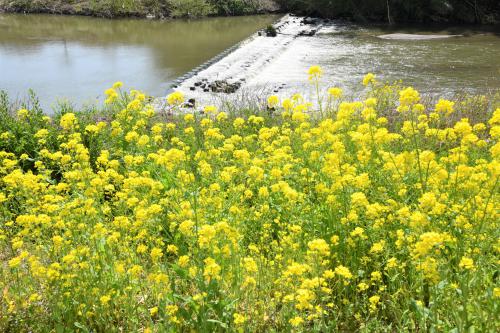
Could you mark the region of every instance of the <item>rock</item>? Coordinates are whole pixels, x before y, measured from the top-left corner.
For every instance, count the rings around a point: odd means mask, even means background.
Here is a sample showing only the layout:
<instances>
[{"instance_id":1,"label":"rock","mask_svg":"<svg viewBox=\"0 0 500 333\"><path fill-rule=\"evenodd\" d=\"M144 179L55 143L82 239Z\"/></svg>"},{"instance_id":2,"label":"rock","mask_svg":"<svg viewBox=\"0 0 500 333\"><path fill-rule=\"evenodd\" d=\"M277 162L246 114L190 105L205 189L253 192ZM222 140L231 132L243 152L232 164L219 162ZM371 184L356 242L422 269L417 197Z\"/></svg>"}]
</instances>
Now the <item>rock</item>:
<instances>
[{"instance_id":1,"label":"rock","mask_svg":"<svg viewBox=\"0 0 500 333\"><path fill-rule=\"evenodd\" d=\"M319 23L321 21L318 18L306 17L300 22L307 25L315 25Z\"/></svg>"},{"instance_id":2,"label":"rock","mask_svg":"<svg viewBox=\"0 0 500 333\"><path fill-rule=\"evenodd\" d=\"M241 81L231 83L226 80L217 80L213 82L208 84L208 86L209 90L215 93L226 93L228 94L236 92L241 86Z\"/></svg>"},{"instance_id":3,"label":"rock","mask_svg":"<svg viewBox=\"0 0 500 333\"><path fill-rule=\"evenodd\" d=\"M202 83L200 82L195 82L194 85L196 87L198 87L202 85Z\"/></svg>"},{"instance_id":4,"label":"rock","mask_svg":"<svg viewBox=\"0 0 500 333\"><path fill-rule=\"evenodd\" d=\"M303 30L300 32L299 32L298 36L306 36L310 37L314 36L317 32L318 31L314 29L312 30Z\"/></svg>"},{"instance_id":5,"label":"rock","mask_svg":"<svg viewBox=\"0 0 500 333\"><path fill-rule=\"evenodd\" d=\"M195 88L197 87L194 86L190 87L191 92L192 91L195 91L197 89Z\"/></svg>"}]
</instances>

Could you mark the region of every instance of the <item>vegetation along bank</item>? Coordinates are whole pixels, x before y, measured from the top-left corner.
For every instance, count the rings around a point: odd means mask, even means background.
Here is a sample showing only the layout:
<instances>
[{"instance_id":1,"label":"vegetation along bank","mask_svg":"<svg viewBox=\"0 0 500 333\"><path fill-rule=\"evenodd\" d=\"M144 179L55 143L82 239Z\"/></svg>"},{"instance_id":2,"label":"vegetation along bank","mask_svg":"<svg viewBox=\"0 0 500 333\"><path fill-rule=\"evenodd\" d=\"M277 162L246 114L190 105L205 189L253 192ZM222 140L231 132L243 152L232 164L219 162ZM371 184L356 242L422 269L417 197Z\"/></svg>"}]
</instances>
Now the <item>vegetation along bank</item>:
<instances>
[{"instance_id":1,"label":"vegetation along bank","mask_svg":"<svg viewBox=\"0 0 500 333\"><path fill-rule=\"evenodd\" d=\"M231 16L261 13L273 11L277 9L276 4L271 0L74 0L70 1L54 0L37 0L33 1L21 0L0 0L0 11L11 12L44 13L79 15L85 15L111 18L132 16L141 17L170 18L183 17L200 17L212 15Z\"/></svg>"},{"instance_id":2,"label":"vegetation along bank","mask_svg":"<svg viewBox=\"0 0 500 333\"><path fill-rule=\"evenodd\" d=\"M106 105L80 112L66 107L51 117L44 114L35 101L13 109L5 94L0 94L0 320L0 332L499 332L500 292L498 269L500 225L500 100L473 95L461 100L440 99L430 103L413 88L381 83L372 73L363 78L364 90L355 98L346 97L340 87L320 88L321 68L313 65L309 72L310 83L318 92L316 109L299 93L286 100L272 95L261 108L222 110L207 105L201 113L185 107L184 97L179 91L167 96L168 112L156 110L141 91L126 92L119 81L106 91Z\"/></svg>"},{"instance_id":3,"label":"vegetation along bank","mask_svg":"<svg viewBox=\"0 0 500 333\"><path fill-rule=\"evenodd\" d=\"M118 17L129 16L162 18L189 17L200 17L212 15L242 15L273 12L277 11L319 16L331 18L345 18L358 21L381 21L390 23L405 22L427 22L493 24L500 22L500 3L496 0L477 0L473 1L451 0L312 0L305 1L301 0L73 0L69 1L55 0L0 0L0 11L9 12L47 13L86 15L105 17Z\"/></svg>"}]
</instances>

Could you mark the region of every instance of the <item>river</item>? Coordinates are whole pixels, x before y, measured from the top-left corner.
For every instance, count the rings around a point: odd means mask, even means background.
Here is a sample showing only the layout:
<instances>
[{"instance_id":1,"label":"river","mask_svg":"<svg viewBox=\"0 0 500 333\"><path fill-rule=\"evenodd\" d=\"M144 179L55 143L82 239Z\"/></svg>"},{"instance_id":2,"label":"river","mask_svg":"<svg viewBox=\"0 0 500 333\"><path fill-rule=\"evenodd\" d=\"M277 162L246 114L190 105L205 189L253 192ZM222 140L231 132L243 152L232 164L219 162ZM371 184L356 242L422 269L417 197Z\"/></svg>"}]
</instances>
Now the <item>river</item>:
<instances>
[{"instance_id":1,"label":"river","mask_svg":"<svg viewBox=\"0 0 500 333\"><path fill-rule=\"evenodd\" d=\"M160 21L133 19L125 19L113 20L74 16L0 14L0 90L6 90L13 99L21 99L25 97L28 89L33 89L39 97L43 106L48 107L58 100L66 98L77 104L84 104L102 97L103 91L117 81L123 81L128 89L136 88L155 96L165 95L173 80L259 30L275 21L280 17L271 15L224 18L209 18L197 20L176 20Z\"/></svg>"},{"instance_id":2,"label":"river","mask_svg":"<svg viewBox=\"0 0 500 333\"><path fill-rule=\"evenodd\" d=\"M189 21L184 20L154 21L131 19L110 20L84 17L0 14L0 90L6 90L12 98L23 98L29 88L34 89L46 108L62 98L68 98L77 105L102 99L102 92L115 81L123 81L127 88L140 89L154 96L164 96L175 79L280 18L272 15L228 18L211 18ZM314 37L296 36L301 29L312 28L300 23L301 18L291 18L293 24L287 25L276 38L254 36L247 45L181 85L179 89L198 98L201 93L192 90L197 79L216 80L241 80L246 88L257 91L265 88L269 91L284 95L307 89L307 68L311 65L321 65L325 72L324 80L327 86L339 86L350 92L356 91L364 74L372 71L382 80L391 81L401 79L426 93L449 95L463 92L480 93L500 88L500 33L492 31L487 32L475 28L411 27L386 29L380 26L363 26L332 21L321 25ZM399 33L447 35L452 34L462 36L443 39L383 39L379 36L389 33Z\"/></svg>"}]
</instances>

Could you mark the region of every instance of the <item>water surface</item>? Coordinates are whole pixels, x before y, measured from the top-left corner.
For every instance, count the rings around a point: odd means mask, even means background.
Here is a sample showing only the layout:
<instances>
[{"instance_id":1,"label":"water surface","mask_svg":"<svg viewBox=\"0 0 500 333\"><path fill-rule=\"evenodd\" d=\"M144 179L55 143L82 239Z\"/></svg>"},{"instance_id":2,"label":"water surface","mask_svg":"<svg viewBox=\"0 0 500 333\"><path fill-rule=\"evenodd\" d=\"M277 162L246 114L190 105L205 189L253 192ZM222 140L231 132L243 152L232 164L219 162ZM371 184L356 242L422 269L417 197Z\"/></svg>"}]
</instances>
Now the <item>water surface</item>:
<instances>
[{"instance_id":1,"label":"water surface","mask_svg":"<svg viewBox=\"0 0 500 333\"><path fill-rule=\"evenodd\" d=\"M307 90L308 86L306 73L309 66L313 64L321 66L325 73L323 80L327 86L339 86L349 93L355 93L363 88L360 84L364 75L369 72L375 73L380 80L393 82L402 79L404 84L414 86L425 94L450 96L463 93L483 93L500 89L500 34L494 30L481 30L464 27L451 28L435 27L411 27L387 29L377 26L363 26L334 22L322 27L314 37L298 37L293 40L286 51L280 54L266 70L252 79L251 85L257 88L267 86L284 94ZM460 35L462 36L438 39L406 40L391 40L378 37L389 33L401 33L429 35Z\"/></svg>"},{"instance_id":2,"label":"water surface","mask_svg":"<svg viewBox=\"0 0 500 333\"><path fill-rule=\"evenodd\" d=\"M0 14L0 90L5 90L14 98L22 98L30 88L34 89L44 106L48 106L60 99L66 97L79 104L94 101L98 98L102 98L102 92L115 81L124 81L127 87L143 90L152 95L159 96L164 95L173 80L259 30L279 18L271 15L227 18L211 18L189 21L184 20L154 21L131 19L112 20L84 17L68 16Z\"/></svg>"},{"instance_id":3,"label":"water surface","mask_svg":"<svg viewBox=\"0 0 500 333\"><path fill-rule=\"evenodd\" d=\"M190 21L179 20L157 21L130 19L111 20L82 17L39 15L0 15L0 89L7 90L13 98L23 98L29 88L33 88L46 108L64 96L79 104L102 98L102 92L115 81L124 81L127 89L136 88L155 96L164 96L173 80L278 19L278 16L260 16L206 19ZM310 90L307 80L307 68L312 65L321 65L325 71L324 81L327 86L339 86L352 93L361 88L360 81L367 72L373 72L382 80L391 81L401 79L425 93L448 95L463 92L480 93L500 88L500 36L499 32L465 28L417 27L393 28L389 30L379 26L362 26L334 21L322 26L314 37L300 37L296 35L307 26L300 25L301 18L292 18L295 24L284 30L286 34L273 39L258 37L249 50L237 53L239 58L229 57L218 66L208 79L245 78L247 87L255 91L266 89L284 95ZM402 33L464 35L460 37L425 40L385 40L377 37L391 32Z\"/></svg>"}]
</instances>

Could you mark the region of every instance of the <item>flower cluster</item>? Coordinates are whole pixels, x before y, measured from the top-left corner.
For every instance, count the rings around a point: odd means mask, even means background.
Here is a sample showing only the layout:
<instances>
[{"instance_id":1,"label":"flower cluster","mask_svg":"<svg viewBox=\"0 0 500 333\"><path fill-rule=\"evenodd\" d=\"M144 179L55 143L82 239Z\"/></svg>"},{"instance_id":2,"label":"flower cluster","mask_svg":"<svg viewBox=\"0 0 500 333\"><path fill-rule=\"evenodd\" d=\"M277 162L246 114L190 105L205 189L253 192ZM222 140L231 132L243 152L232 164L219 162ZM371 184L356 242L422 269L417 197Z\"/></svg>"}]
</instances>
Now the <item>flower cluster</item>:
<instances>
[{"instance_id":1,"label":"flower cluster","mask_svg":"<svg viewBox=\"0 0 500 333\"><path fill-rule=\"evenodd\" d=\"M499 243L500 109L490 113L488 122L475 122L467 118L449 121L464 106L441 99L434 108L422 105L420 95L413 87L398 91L380 84L371 73L363 80L366 95L358 101L343 100L341 88L328 89L329 102L320 114L299 94L281 102L277 96L270 96L265 107L252 115L223 112L210 105L202 113L181 109L184 97L179 91L169 96L167 103L185 113L164 119L140 92L122 93L120 82L108 91L103 116L96 120L91 113L67 113L54 119L24 109L1 120L16 126L2 127L0 150L0 325L1 331L96 331L109 332L222 331L254 332L265 331L498 331L497 311L500 304L498 273ZM322 68L312 67L308 74L313 83L321 78Z\"/></svg>"}]
</instances>

